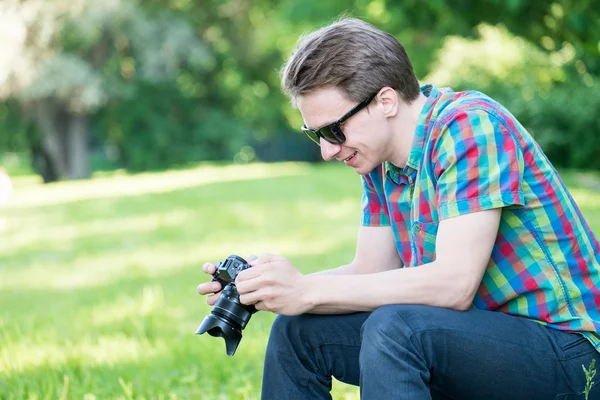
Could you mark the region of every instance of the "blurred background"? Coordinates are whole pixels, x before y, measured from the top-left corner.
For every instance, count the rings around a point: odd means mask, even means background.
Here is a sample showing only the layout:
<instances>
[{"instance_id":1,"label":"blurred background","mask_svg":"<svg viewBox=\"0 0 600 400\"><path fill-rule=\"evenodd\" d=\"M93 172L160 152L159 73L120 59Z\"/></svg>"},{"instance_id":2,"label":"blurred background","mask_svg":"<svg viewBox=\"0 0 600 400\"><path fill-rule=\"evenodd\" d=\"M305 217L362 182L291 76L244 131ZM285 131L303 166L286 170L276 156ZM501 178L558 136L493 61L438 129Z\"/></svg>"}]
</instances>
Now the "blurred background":
<instances>
[{"instance_id":1,"label":"blurred background","mask_svg":"<svg viewBox=\"0 0 600 400\"><path fill-rule=\"evenodd\" d=\"M540 142L554 163L564 167L600 168L599 140L600 7L598 0L561 0L552 2L519 0L446 1L277 1L261 0L201 1L181 0L159 1L107 0L99 3L87 0L3 0L0 4L0 100L0 150L3 155L1 164L12 174L36 172L47 182L63 179L88 178L93 172L120 169L131 171L158 170L206 160L235 162L295 160L318 161L318 150L297 133L302 119L280 92L278 72L301 33L318 28L343 13L364 19L395 35L406 48L421 82L483 91L505 103Z\"/></svg>"},{"instance_id":2,"label":"blurred background","mask_svg":"<svg viewBox=\"0 0 600 400\"><path fill-rule=\"evenodd\" d=\"M566 181L592 227L600 230L600 0L531 1L527 0L357 0L353 1L191 0L0 0L0 399L188 399L253 399L259 397L262 359L273 315L259 312L251 320L235 358L226 357L222 340L193 334L210 309L195 292L196 285L208 279L199 272L203 262L220 260L235 252L243 256L269 251L287 256L305 273L351 262L359 220L361 188L358 176L342 165L320 163L319 148L298 132L303 120L280 92L278 72L301 34L328 24L341 15L359 17L396 36L407 50L420 81L456 89L477 89L504 103L532 133ZM334 398L358 399L357 389L334 382Z\"/></svg>"}]
</instances>

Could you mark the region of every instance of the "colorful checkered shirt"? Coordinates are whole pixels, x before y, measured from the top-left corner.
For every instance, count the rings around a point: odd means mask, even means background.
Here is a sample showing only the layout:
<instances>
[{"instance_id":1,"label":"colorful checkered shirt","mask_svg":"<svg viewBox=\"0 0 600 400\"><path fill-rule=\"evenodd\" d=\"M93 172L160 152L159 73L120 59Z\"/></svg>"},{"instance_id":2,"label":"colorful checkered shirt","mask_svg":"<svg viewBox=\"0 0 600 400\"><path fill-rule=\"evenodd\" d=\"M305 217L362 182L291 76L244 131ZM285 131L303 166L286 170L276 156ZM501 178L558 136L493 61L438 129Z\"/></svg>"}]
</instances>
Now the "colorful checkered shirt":
<instances>
[{"instance_id":1,"label":"colorful checkered shirt","mask_svg":"<svg viewBox=\"0 0 600 400\"><path fill-rule=\"evenodd\" d=\"M421 113L407 165L401 169L386 161L363 177L364 194L362 223L366 226L392 226L398 252L405 266L415 267L435 260L438 223L444 219L494 208L502 208L499 230L486 271L473 301L473 306L480 309L495 310L532 319L553 328L581 332L600 352L600 245L558 174L534 139L506 108L481 93L474 91L457 92L428 85L421 89L428 99Z\"/></svg>"}]
</instances>

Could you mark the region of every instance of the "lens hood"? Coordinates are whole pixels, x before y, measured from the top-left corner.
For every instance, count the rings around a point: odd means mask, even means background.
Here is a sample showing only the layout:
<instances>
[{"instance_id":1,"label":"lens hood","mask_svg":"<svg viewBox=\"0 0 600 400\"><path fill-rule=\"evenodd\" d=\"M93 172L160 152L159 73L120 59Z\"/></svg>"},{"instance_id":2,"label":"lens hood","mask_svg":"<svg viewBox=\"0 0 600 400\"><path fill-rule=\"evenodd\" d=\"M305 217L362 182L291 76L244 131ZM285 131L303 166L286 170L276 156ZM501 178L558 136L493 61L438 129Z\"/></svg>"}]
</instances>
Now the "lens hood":
<instances>
[{"instance_id":1,"label":"lens hood","mask_svg":"<svg viewBox=\"0 0 600 400\"><path fill-rule=\"evenodd\" d=\"M238 329L225 319L210 313L209 315L205 318L196 332L196 334L200 334L207 333L214 337L222 337L225 341L227 356L233 356L242 338L241 330Z\"/></svg>"}]
</instances>

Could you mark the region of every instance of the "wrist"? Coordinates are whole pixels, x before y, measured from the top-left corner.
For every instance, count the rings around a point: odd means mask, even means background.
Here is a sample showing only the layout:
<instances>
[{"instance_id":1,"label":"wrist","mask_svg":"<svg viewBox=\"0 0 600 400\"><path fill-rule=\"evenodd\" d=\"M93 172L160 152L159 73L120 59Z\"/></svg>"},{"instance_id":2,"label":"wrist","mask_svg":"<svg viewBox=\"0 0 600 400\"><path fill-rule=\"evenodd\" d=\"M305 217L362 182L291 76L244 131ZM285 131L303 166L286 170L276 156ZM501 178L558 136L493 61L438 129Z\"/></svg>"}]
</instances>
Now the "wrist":
<instances>
[{"instance_id":1,"label":"wrist","mask_svg":"<svg viewBox=\"0 0 600 400\"><path fill-rule=\"evenodd\" d=\"M320 304L320 300L319 281L321 277L317 275L303 275L301 278L301 301L309 311L317 308Z\"/></svg>"}]
</instances>

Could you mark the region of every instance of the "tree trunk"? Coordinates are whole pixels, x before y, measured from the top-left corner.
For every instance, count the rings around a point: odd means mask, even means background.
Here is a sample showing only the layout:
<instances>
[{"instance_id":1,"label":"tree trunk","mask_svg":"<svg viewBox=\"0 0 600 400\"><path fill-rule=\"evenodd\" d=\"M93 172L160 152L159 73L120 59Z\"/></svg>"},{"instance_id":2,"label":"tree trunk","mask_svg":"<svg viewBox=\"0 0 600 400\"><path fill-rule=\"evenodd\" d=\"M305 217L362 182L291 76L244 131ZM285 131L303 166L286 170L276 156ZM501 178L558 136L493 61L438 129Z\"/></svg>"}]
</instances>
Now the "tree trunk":
<instances>
[{"instance_id":1,"label":"tree trunk","mask_svg":"<svg viewBox=\"0 0 600 400\"><path fill-rule=\"evenodd\" d=\"M66 150L64 146L64 132L59 131L57 122L58 116L56 111L50 100L41 100L37 103L35 116L43 132L42 147L44 153L47 157L51 168L57 180L61 180L67 178L68 174Z\"/></svg>"},{"instance_id":2,"label":"tree trunk","mask_svg":"<svg viewBox=\"0 0 600 400\"><path fill-rule=\"evenodd\" d=\"M35 103L35 117L43 133L42 143L37 155L37 163L40 167L39 172L46 182L68 179L86 179L90 177L88 138L88 114L69 112L49 100L41 100Z\"/></svg>"},{"instance_id":3,"label":"tree trunk","mask_svg":"<svg viewBox=\"0 0 600 400\"><path fill-rule=\"evenodd\" d=\"M89 155L88 142L88 115L77 113L68 113L67 116L68 125L67 130L68 167L69 177L72 179L86 179L90 177Z\"/></svg>"}]
</instances>

